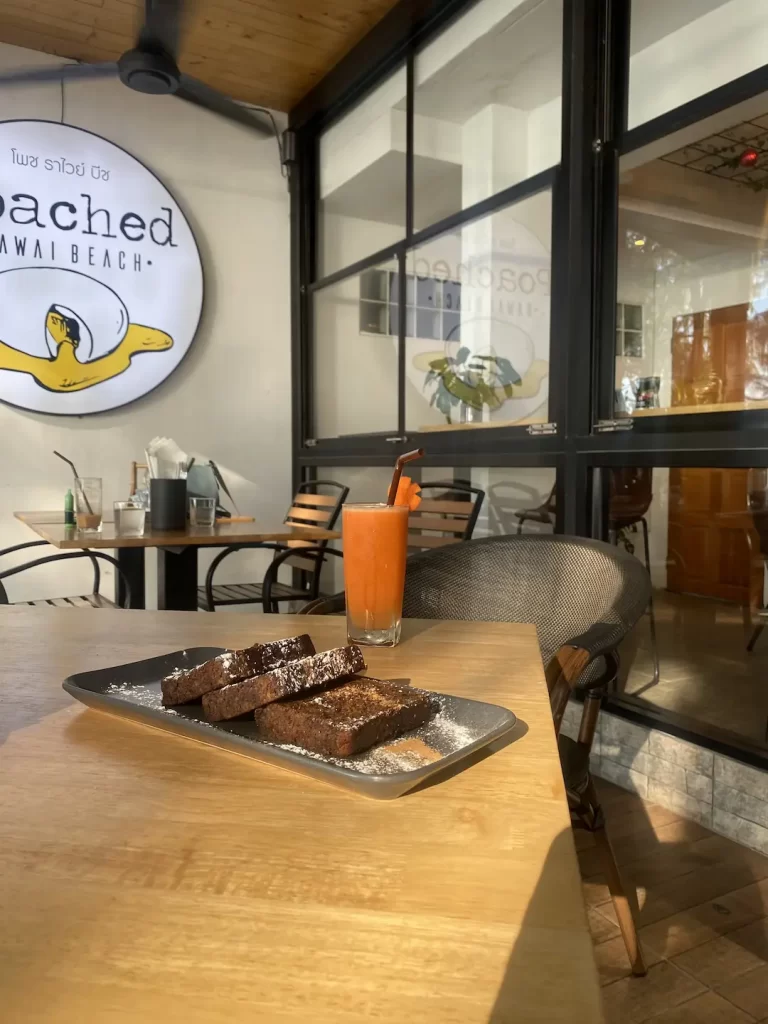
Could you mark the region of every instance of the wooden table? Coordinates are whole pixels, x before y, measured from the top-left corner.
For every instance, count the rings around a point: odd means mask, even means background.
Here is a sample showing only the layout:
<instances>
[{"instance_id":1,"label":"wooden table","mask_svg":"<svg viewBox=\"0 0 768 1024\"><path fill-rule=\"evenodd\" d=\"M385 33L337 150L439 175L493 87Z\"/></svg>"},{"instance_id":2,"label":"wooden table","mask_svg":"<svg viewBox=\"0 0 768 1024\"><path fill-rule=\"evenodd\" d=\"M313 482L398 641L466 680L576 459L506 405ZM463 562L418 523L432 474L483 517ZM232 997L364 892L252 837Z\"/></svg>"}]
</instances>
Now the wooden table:
<instances>
[{"instance_id":1,"label":"wooden table","mask_svg":"<svg viewBox=\"0 0 768 1024\"><path fill-rule=\"evenodd\" d=\"M129 581L132 607L143 609L145 605L145 549L156 548L158 553L157 579L158 593L157 598L158 608L165 610L197 610L198 548L203 547L225 547L231 545L269 546L295 540L322 540L339 539L341 532L314 527L292 527L284 524L268 531L256 523L218 523L213 527L188 527L183 531L153 531L150 523L141 536L124 536L116 531L114 522L103 522L101 533L84 533L73 526L64 526L63 513L38 511L18 511L13 515L51 545L61 550L114 549L117 562ZM115 573L115 601L121 605L124 601L124 587L121 577Z\"/></svg>"},{"instance_id":2,"label":"wooden table","mask_svg":"<svg viewBox=\"0 0 768 1024\"><path fill-rule=\"evenodd\" d=\"M60 688L66 675L195 645L241 646L310 629L319 649L344 643L344 619L332 617L163 614L137 611L0 607L4 655L0 667L0 986L3 1024L361 1024L469 1024L601 1022L596 974L535 630L527 625L406 621L403 644L393 650L366 650L371 674L405 678L427 687L505 704L521 718L513 742L459 774L394 801L373 801L257 762L81 707Z\"/></svg>"}]
</instances>

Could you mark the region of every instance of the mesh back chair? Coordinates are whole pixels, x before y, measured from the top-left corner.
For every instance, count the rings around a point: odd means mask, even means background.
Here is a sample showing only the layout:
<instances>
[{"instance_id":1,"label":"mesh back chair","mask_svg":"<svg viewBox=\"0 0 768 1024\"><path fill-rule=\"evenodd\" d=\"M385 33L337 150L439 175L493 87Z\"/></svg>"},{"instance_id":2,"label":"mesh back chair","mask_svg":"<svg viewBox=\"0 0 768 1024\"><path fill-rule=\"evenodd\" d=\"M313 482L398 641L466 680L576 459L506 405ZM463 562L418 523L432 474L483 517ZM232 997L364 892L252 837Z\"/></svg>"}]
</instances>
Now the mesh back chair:
<instances>
[{"instance_id":1,"label":"mesh back chair","mask_svg":"<svg viewBox=\"0 0 768 1024\"><path fill-rule=\"evenodd\" d=\"M231 545L214 557L207 574L204 586L198 588L198 607L212 612L217 606L238 605L261 602L266 612L277 612L279 601L312 600L319 596L320 574L327 550L327 541L307 540L293 540L283 544L270 543ZM284 519L285 525L297 527L314 526L333 530L349 491L347 487L334 481L317 480L301 484ZM214 574L223 561L239 550L266 548L275 551L275 558L262 583L247 583L214 585ZM297 587L277 582L276 571L283 564L302 571L302 581Z\"/></svg>"},{"instance_id":2,"label":"mesh back chair","mask_svg":"<svg viewBox=\"0 0 768 1024\"><path fill-rule=\"evenodd\" d=\"M618 672L617 646L643 614L649 598L651 580L641 563L627 552L602 542L560 536L526 535L492 537L412 555L407 563L403 613L405 617L468 620L532 622L537 626L573 825L594 833L634 974L646 973L634 923L633 906L621 880L605 827L605 821L589 771L589 758L602 696ZM576 688L584 693L584 707L577 741L559 733L567 701ZM324 603L316 602L305 611L312 614L342 610L343 594Z\"/></svg>"},{"instance_id":3,"label":"mesh back chair","mask_svg":"<svg viewBox=\"0 0 768 1024\"><path fill-rule=\"evenodd\" d=\"M409 550L421 550L444 546L471 539L485 495L484 491L463 481L433 482L421 484L421 502L418 508L409 514L408 546Z\"/></svg>"},{"instance_id":4,"label":"mesh back chair","mask_svg":"<svg viewBox=\"0 0 768 1024\"><path fill-rule=\"evenodd\" d=\"M0 604L13 603L23 605L91 608L118 607L115 603L99 593L101 574L99 560L111 564L122 580L125 596L123 607L130 608L131 602L130 583L114 557L101 552L84 550L73 552L61 552L41 557L6 570L0 570ZM44 564L79 558L87 558L91 561L94 573L93 592L87 595L16 602L10 602L3 580ZM23 550L36 547L48 547L48 543L44 540L22 543L0 551L0 557Z\"/></svg>"},{"instance_id":5,"label":"mesh back chair","mask_svg":"<svg viewBox=\"0 0 768 1024\"><path fill-rule=\"evenodd\" d=\"M609 474L609 537L614 544L622 543L630 553L634 553L634 547L627 534L636 532L639 523L643 536L643 549L645 564L650 577L651 570L648 526L646 516L652 501L652 469L644 467L627 467L611 470ZM556 490L554 486L546 501L535 508L523 509L515 513L519 523L517 532L521 534L525 521L554 526L556 511ZM648 611L653 669L653 677L642 689L646 689L659 683L660 671L655 614L652 593L649 589Z\"/></svg>"}]
</instances>

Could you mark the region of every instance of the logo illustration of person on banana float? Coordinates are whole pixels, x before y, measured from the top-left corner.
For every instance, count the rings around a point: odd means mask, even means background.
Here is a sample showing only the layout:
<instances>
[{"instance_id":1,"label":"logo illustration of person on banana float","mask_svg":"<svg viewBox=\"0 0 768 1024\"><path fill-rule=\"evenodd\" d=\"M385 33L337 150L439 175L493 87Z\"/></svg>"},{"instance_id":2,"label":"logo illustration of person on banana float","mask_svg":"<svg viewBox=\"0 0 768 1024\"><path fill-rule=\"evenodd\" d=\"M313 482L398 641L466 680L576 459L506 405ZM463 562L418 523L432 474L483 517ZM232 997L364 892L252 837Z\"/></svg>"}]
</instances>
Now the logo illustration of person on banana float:
<instances>
[{"instance_id":1,"label":"logo illustration of person on banana float","mask_svg":"<svg viewBox=\"0 0 768 1024\"><path fill-rule=\"evenodd\" d=\"M30 374L41 387L54 392L72 392L89 388L119 375L128 369L134 356L167 350L174 346L173 337L158 328L131 323L127 309L118 295L106 285L77 271L48 267L27 267L0 272L0 369Z\"/></svg>"}]
</instances>

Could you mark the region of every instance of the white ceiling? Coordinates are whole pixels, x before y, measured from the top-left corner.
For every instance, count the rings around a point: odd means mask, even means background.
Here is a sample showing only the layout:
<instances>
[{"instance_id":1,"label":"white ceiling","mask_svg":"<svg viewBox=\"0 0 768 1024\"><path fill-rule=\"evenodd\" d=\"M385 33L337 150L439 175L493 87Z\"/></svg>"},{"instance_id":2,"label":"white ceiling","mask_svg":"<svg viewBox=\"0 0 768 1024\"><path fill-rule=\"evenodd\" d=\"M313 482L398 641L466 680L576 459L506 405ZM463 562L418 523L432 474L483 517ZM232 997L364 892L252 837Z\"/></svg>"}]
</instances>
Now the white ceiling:
<instances>
[{"instance_id":1,"label":"white ceiling","mask_svg":"<svg viewBox=\"0 0 768 1024\"><path fill-rule=\"evenodd\" d=\"M632 0L631 39L631 54L636 53L650 46L665 36L669 35L691 22L728 3L731 0Z\"/></svg>"},{"instance_id":2,"label":"white ceiling","mask_svg":"<svg viewBox=\"0 0 768 1024\"><path fill-rule=\"evenodd\" d=\"M562 35L562 0L529 0L521 4L484 34L439 68L428 80L420 83L415 94L415 109L418 114L460 124L493 102L526 110L538 107L559 95L561 91ZM440 48L440 36L431 46Z\"/></svg>"}]
</instances>

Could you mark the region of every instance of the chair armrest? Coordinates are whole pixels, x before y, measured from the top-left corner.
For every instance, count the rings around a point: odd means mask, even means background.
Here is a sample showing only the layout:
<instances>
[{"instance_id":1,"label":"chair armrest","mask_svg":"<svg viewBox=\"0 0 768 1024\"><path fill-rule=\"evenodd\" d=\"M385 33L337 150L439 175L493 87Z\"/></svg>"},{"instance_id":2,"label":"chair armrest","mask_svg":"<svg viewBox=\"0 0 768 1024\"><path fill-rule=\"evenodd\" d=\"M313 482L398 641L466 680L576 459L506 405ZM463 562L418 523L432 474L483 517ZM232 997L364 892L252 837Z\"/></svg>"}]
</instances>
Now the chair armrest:
<instances>
[{"instance_id":1,"label":"chair armrest","mask_svg":"<svg viewBox=\"0 0 768 1024\"><path fill-rule=\"evenodd\" d=\"M596 623L583 633L569 640L564 646L566 647L584 649L589 655L591 660L601 654L605 654L614 650L625 634L626 629L617 623Z\"/></svg>"},{"instance_id":2,"label":"chair armrest","mask_svg":"<svg viewBox=\"0 0 768 1024\"><path fill-rule=\"evenodd\" d=\"M45 540L38 540L34 541L30 541L22 543L0 550L0 557L21 550L39 546L49 546L49 542Z\"/></svg>"},{"instance_id":3,"label":"chair armrest","mask_svg":"<svg viewBox=\"0 0 768 1024\"><path fill-rule=\"evenodd\" d=\"M623 637L623 631L618 624L596 623L583 633L569 640L552 658L546 668L546 678L555 726L558 735L566 705L574 689L583 689L591 696L598 698L616 676L620 664L614 648ZM602 656L606 661L606 670L596 679L578 683L589 665Z\"/></svg>"},{"instance_id":4,"label":"chair armrest","mask_svg":"<svg viewBox=\"0 0 768 1024\"><path fill-rule=\"evenodd\" d=\"M265 614L271 613L271 589L276 581L277 573L281 565L291 557L297 555L301 557L310 556L319 556L317 570L318 572L326 554L330 554L336 557L343 558L343 552L327 547L303 547L301 548L290 548L275 557L266 571L262 584L262 606Z\"/></svg>"}]
</instances>

